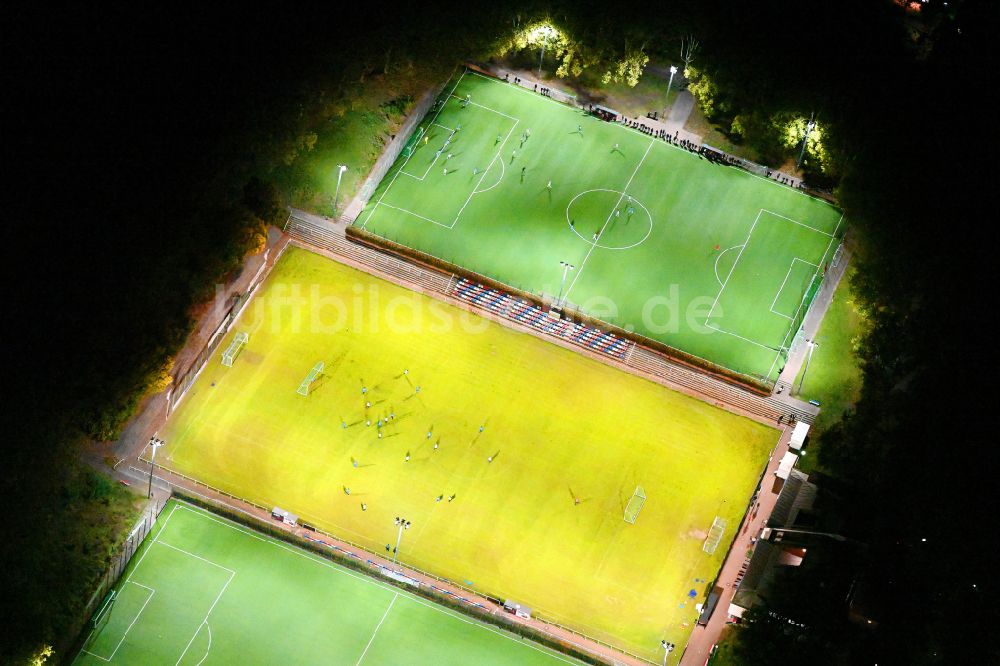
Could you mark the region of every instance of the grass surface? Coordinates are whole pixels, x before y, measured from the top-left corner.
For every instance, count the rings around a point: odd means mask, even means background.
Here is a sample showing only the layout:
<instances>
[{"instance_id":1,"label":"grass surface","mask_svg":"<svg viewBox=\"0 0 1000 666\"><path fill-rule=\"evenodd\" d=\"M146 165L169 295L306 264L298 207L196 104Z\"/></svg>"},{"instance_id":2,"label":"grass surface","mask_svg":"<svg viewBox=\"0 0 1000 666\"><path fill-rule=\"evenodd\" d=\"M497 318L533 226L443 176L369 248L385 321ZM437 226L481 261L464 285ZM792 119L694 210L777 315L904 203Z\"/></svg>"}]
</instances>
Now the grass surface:
<instances>
[{"instance_id":1,"label":"grass surface","mask_svg":"<svg viewBox=\"0 0 1000 666\"><path fill-rule=\"evenodd\" d=\"M455 92L423 122L427 132L412 156L398 160L355 223L367 230L522 289L555 297L560 291L563 260L574 265L563 294L586 313L748 375L774 378L784 364L780 349L789 346L808 286L835 248L842 225L840 212L826 203L735 168L716 165L689 152L615 124L608 124L534 93L469 72L445 89Z\"/></svg>"},{"instance_id":2,"label":"grass surface","mask_svg":"<svg viewBox=\"0 0 1000 666\"><path fill-rule=\"evenodd\" d=\"M290 247L220 349L239 331L249 331L250 342L231 369L212 359L161 433L168 443L157 461L239 496L288 509L334 534L380 552L396 539L395 515L413 521L400 546L401 561L498 597L516 599L544 617L656 659L661 637L683 645L695 614L691 590L700 598L718 570L732 531L712 557L702 552L703 539L716 514L737 525L777 436L776 431L530 336L506 328L299 249ZM639 483L649 496L635 525L625 524L622 510ZM306 374L321 359L327 368L307 398L295 392ZM377 420L395 414L379 439Z\"/></svg>"},{"instance_id":3,"label":"grass surface","mask_svg":"<svg viewBox=\"0 0 1000 666\"><path fill-rule=\"evenodd\" d=\"M338 566L315 555L254 532L188 505L171 501L117 589L120 594L108 618L90 635L75 664L269 664L292 663L354 664L526 664L542 666L576 662Z\"/></svg>"},{"instance_id":4,"label":"grass surface","mask_svg":"<svg viewBox=\"0 0 1000 666\"><path fill-rule=\"evenodd\" d=\"M854 350L855 340L860 336L862 320L853 303L850 285L853 269L849 269L841 280L815 337L817 343L807 373L804 364L795 381L796 390L805 375L801 390L795 394L802 399L818 401L823 406L816 422L812 427L808 455L800 460L800 467L807 472L813 471L818 460L818 444L824 430L840 420L844 412L852 407L860 395L862 375Z\"/></svg>"}]
</instances>

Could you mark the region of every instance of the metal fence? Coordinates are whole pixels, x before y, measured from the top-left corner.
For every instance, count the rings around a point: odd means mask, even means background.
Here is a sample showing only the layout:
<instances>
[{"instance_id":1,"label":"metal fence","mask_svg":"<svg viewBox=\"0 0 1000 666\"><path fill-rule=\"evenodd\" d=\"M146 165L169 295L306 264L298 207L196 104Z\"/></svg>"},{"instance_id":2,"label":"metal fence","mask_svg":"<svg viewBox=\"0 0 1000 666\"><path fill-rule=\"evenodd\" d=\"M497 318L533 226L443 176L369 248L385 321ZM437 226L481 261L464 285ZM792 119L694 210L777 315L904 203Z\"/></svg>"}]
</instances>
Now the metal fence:
<instances>
[{"instance_id":1,"label":"metal fence","mask_svg":"<svg viewBox=\"0 0 1000 666\"><path fill-rule=\"evenodd\" d=\"M157 518L167 502L153 500L144 511L142 516L135 525L119 548L111 563L84 608L82 616L89 620L93 615L99 603L117 583L127 568L129 563L154 525Z\"/></svg>"},{"instance_id":2,"label":"metal fence","mask_svg":"<svg viewBox=\"0 0 1000 666\"><path fill-rule=\"evenodd\" d=\"M168 414L178 406L210 358L233 325L237 321L259 286L267 276L282 254L286 246L282 246L280 250L272 257L270 256L271 248L266 251L263 261L244 292L234 295L233 302L222 317L218 326L210 337L205 346L183 374L174 382L174 386L168 396Z\"/></svg>"}]
</instances>

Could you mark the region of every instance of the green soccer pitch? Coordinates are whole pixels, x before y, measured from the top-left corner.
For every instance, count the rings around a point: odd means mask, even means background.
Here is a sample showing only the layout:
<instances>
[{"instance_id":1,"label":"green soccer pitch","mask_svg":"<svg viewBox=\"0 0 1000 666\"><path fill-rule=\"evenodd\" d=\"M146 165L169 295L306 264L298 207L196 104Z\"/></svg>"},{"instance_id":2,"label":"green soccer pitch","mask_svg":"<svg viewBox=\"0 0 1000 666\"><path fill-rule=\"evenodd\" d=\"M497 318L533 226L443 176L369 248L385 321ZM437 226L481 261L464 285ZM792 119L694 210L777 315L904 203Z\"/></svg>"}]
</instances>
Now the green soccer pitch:
<instances>
[{"instance_id":1,"label":"green soccer pitch","mask_svg":"<svg viewBox=\"0 0 1000 666\"><path fill-rule=\"evenodd\" d=\"M354 224L362 229L531 293L559 297L564 261L574 266L562 294L571 307L745 375L773 380L779 372L808 303L807 292L835 251L843 228L841 213L830 204L736 168L715 164L687 151L618 124L610 124L527 90L468 71L447 86L443 104L423 121L425 131L394 165Z\"/></svg>"},{"instance_id":2,"label":"green soccer pitch","mask_svg":"<svg viewBox=\"0 0 1000 666\"><path fill-rule=\"evenodd\" d=\"M411 520L398 552L402 562L493 596L515 599L546 619L656 659L661 637L682 645L696 616L690 590L700 598L721 564L732 529L712 557L701 550L716 514L737 526L778 434L776 430L618 370L571 351L373 277L301 249L290 246L162 430L163 446L156 461L234 495L294 512L306 522L382 554L397 539L396 516ZM623 521L624 509L638 484L648 496L634 525ZM221 351L244 330L250 338L231 368L221 364ZM325 367L305 397L296 391L318 361Z\"/></svg>"},{"instance_id":3,"label":"green soccer pitch","mask_svg":"<svg viewBox=\"0 0 1000 666\"><path fill-rule=\"evenodd\" d=\"M335 564L316 555L262 535L186 504L170 501L117 588L118 597L109 614L88 637L75 663L86 664L322 664L528 664L542 666L580 663Z\"/></svg>"}]
</instances>

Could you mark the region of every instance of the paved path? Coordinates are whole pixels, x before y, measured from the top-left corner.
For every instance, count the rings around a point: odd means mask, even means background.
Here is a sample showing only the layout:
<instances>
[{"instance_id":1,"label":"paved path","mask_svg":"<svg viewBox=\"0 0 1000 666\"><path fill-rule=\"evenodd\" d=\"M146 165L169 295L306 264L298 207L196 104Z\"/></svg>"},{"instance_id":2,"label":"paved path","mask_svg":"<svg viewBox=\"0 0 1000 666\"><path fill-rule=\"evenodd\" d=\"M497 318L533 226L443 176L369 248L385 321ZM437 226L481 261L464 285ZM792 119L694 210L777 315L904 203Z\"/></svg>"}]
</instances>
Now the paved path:
<instances>
[{"instance_id":1,"label":"paved path","mask_svg":"<svg viewBox=\"0 0 1000 666\"><path fill-rule=\"evenodd\" d=\"M728 610L736 589L736 580L749 559L747 553L751 546L750 539L758 536L770 516L779 496L781 484L776 484L775 473L782 458L787 451L791 432L790 427L784 427L778 444L772 454L762 481L756 504L751 509L734 541L729 554L721 570L716 585L723 587L723 593L707 626L695 625L680 662L681 666L703 666L708 658L712 647L718 642L721 632L728 620Z\"/></svg>"},{"instance_id":2,"label":"paved path","mask_svg":"<svg viewBox=\"0 0 1000 666\"><path fill-rule=\"evenodd\" d=\"M808 341L814 339L821 323L832 302L833 296L845 273L851 257L850 250L845 242L843 253L836 267L831 267L827 272L820 289L804 320L803 340ZM775 393L782 396L791 396L794 389L793 383L806 359L808 354L809 344L801 344L799 349L795 350L789 357L776 383Z\"/></svg>"},{"instance_id":3,"label":"paved path","mask_svg":"<svg viewBox=\"0 0 1000 666\"><path fill-rule=\"evenodd\" d=\"M667 129L674 128L674 130L683 129L688 119L694 108L695 100L692 94L686 90L682 90L678 94L671 107L666 122Z\"/></svg>"}]
</instances>

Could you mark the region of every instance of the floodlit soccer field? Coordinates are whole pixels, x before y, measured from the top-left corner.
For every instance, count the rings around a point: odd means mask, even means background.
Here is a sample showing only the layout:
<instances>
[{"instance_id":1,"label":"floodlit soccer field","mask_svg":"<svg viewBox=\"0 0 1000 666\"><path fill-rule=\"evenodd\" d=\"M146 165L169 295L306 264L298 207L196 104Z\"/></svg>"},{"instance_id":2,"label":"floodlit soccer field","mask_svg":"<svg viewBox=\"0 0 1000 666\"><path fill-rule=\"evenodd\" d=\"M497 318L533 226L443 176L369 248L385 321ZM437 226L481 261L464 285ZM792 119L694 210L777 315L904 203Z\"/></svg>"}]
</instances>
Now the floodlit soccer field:
<instances>
[{"instance_id":1,"label":"floodlit soccer field","mask_svg":"<svg viewBox=\"0 0 1000 666\"><path fill-rule=\"evenodd\" d=\"M541 666L579 663L334 564L318 556L257 533L186 504L170 502L117 588L117 600L88 638L75 664L340 664L529 664Z\"/></svg>"},{"instance_id":2,"label":"floodlit soccer field","mask_svg":"<svg viewBox=\"0 0 1000 666\"><path fill-rule=\"evenodd\" d=\"M412 521L399 546L401 561L476 590L529 605L541 616L656 659L661 637L682 645L696 616L691 590L700 597L716 573L733 534L730 528L714 555L703 553L703 542L717 515L736 527L778 435L777 431L564 349L292 246L283 256L160 434L167 441L156 461L236 495L292 511L308 522L380 553L397 539L396 516ZM634 525L623 521L624 510L638 484L648 496ZM241 331L250 337L230 368L222 364L222 354ZM305 396L296 392L319 361L325 367Z\"/></svg>"},{"instance_id":3,"label":"floodlit soccer field","mask_svg":"<svg viewBox=\"0 0 1000 666\"><path fill-rule=\"evenodd\" d=\"M569 303L594 316L744 374L775 379L825 265L831 260L844 229L840 212L827 203L736 168L714 164L687 151L618 124L610 124L529 91L469 71L447 86L443 105L422 122L423 132L389 172L354 225L523 290L556 298L560 292L564 261L572 265L563 294Z\"/></svg>"}]
</instances>

